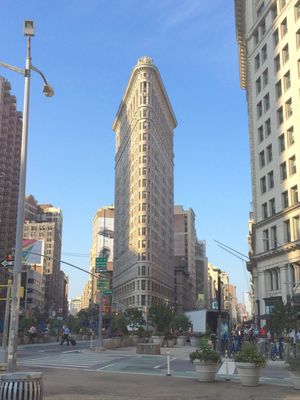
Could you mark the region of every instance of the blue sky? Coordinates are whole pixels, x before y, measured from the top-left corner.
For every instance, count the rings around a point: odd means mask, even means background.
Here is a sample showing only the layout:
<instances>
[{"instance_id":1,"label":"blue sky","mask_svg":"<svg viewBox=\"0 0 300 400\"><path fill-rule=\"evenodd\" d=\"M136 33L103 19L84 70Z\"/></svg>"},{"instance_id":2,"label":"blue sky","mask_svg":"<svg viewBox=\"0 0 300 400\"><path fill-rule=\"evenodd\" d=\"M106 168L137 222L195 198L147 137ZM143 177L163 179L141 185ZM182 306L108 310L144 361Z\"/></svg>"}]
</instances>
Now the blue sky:
<instances>
[{"instance_id":1,"label":"blue sky","mask_svg":"<svg viewBox=\"0 0 300 400\"><path fill-rule=\"evenodd\" d=\"M30 111L27 183L27 193L33 194L39 202L51 203L63 210L64 219L62 259L88 269L89 258L69 253L89 255L92 239L92 221L97 208L114 202L114 171L115 137L112 131L112 124L133 67L141 56L150 55L159 69L178 122L175 132L175 203L195 210L198 239L207 240L207 253L209 261L229 273L231 283L237 286L240 300L242 291L249 289L248 274L242 262L219 248L213 239L221 241L247 255L247 227L251 196L247 116L245 92L240 89L233 0L143 0L54 0L50 1L30 0L0 0L0 60L23 67L25 61L26 43L22 31L24 18L35 20L36 35L32 40L32 63L43 71L55 90L55 97L48 99L42 95L42 83L36 73L32 77ZM22 109L24 81L20 76L1 67L0 74L10 80L13 94L18 97L18 109ZM88 275L67 267L62 267L70 276L70 298L80 294Z\"/></svg>"}]
</instances>

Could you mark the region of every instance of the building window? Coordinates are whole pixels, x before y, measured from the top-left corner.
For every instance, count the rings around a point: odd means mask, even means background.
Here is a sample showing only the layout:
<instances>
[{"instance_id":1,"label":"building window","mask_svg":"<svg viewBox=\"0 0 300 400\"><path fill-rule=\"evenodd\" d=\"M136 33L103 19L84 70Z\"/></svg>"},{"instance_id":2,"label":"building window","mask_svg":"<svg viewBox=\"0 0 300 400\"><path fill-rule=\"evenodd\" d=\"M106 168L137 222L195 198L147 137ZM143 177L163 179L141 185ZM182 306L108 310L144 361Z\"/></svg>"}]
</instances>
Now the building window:
<instances>
[{"instance_id":1,"label":"building window","mask_svg":"<svg viewBox=\"0 0 300 400\"><path fill-rule=\"evenodd\" d=\"M261 91L261 78L259 77L256 81L256 94L259 94Z\"/></svg>"},{"instance_id":2,"label":"building window","mask_svg":"<svg viewBox=\"0 0 300 400\"><path fill-rule=\"evenodd\" d=\"M257 105L257 118L260 118L261 117L263 112L262 101L260 101Z\"/></svg>"},{"instance_id":3,"label":"building window","mask_svg":"<svg viewBox=\"0 0 300 400\"><path fill-rule=\"evenodd\" d=\"M260 181L261 192L262 194L266 192L266 178L265 176L261 178Z\"/></svg>"},{"instance_id":4,"label":"building window","mask_svg":"<svg viewBox=\"0 0 300 400\"><path fill-rule=\"evenodd\" d=\"M256 30L253 35L254 41L254 45L256 46L259 42L259 34L258 30Z\"/></svg>"},{"instance_id":5,"label":"building window","mask_svg":"<svg viewBox=\"0 0 300 400\"><path fill-rule=\"evenodd\" d=\"M281 181L284 181L287 177L287 173L286 162L282 162L284 163L280 164L280 171Z\"/></svg>"},{"instance_id":6,"label":"building window","mask_svg":"<svg viewBox=\"0 0 300 400\"><path fill-rule=\"evenodd\" d=\"M263 245L264 251L268 251L269 249L269 233L268 229L264 230L263 231Z\"/></svg>"},{"instance_id":7,"label":"building window","mask_svg":"<svg viewBox=\"0 0 300 400\"><path fill-rule=\"evenodd\" d=\"M282 124L284 119L283 114L283 107L281 106L277 111L277 122L278 126Z\"/></svg>"},{"instance_id":8,"label":"building window","mask_svg":"<svg viewBox=\"0 0 300 400\"><path fill-rule=\"evenodd\" d=\"M276 29L273 34L273 42L275 48L279 42L279 33L278 29Z\"/></svg>"},{"instance_id":9,"label":"building window","mask_svg":"<svg viewBox=\"0 0 300 400\"><path fill-rule=\"evenodd\" d=\"M273 171L270 171L267 176L268 176L268 186L269 190L273 188L274 186L274 175Z\"/></svg>"},{"instance_id":10,"label":"building window","mask_svg":"<svg viewBox=\"0 0 300 400\"><path fill-rule=\"evenodd\" d=\"M290 98L285 104L286 118L288 118L292 116L293 114L292 99Z\"/></svg>"},{"instance_id":11,"label":"building window","mask_svg":"<svg viewBox=\"0 0 300 400\"><path fill-rule=\"evenodd\" d=\"M296 185L291 188L291 201L292 205L297 205L299 202L298 192L298 188L297 185Z\"/></svg>"},{"instance_id":12,"label":"building window","mask_svg":"<svg viewBox=\"0 0 300 400\"><path fill-rule=\"evenodd\" d=\"M258 18L260 15L262 15L263 11L265 6L264 1L263 1L256 11L257 15Z\"/></svg>"},{"instance_id":13,"label":"building window","mask_svg":"<svg viewBox=\"0 0 300 400\"><path fill-rule=\"evenodd\" d=\"M281 26L281 35L282 39L287 33L288 29L287 23L287 20L286 18L282 21Z\"/></svg>"},{"instance_id":14,"label":"building window","mask_svg":"<svg viewBox=\"0 0 300 400\"><path fill-rule=\"evenodd\" d=\"M265 95L264 98L264 110L265 112L269 110L270 106L269 93Z\"/></svg>"},{"instance_id":15,"label":"building window","mask_svg":"<svg viewBox=\"0 0 300 400\"><path fill-rule=\"evenodd\" d=\"M293 145L295 142L294 131L293 127L292 127L288 129L287 132L288 145L289 147Z\"/></svg>"},{"instance_id":16,"label":"building window","mask_svg":"<svg viewBox=\"0 0 300 400\"><path fill-rule=\"evenodd\" d=\"M281 80L280 80L276 83L275 87L276 99L278 100L282 95L282 89Z\"/></svg>"},{"instance_id":17,"label":"building window","mask_svg":"<svg viewBox=\"0 0 300 400\"><path fill-rule=\"evenodd\" d=\"M266 31L266 25L265 20L263 20L260 25L260 29L261 37L263 37L265 35Z\"/></svg>"},{"instance_id":18,"label":"building window","mask_svg":"<svg viewBox=\"0 0 300 400\"><path fill-rule=\"evenodd\" d=\"M299 49L300 47L300 29L298 29L298 31L296 33L296 48Z\"/></svg>"},{"instance_id":19,"label":"building window","mask_svg":"<svg viewBox=\"0 0 300 400\"><path fill-rule=\"evenodd\" d=\"M265 154L264 150L260 152L259 155L259 164L260 168L263 168L265 165Z\"/></svg>"},{"instance_id":20,"label":"building window","mask_svg":"<svg viewBox=\"0 0 300 400\"><path fill-rule=\"evenodd\" d=\"M298 1L295 6L295 21L297 21L300 17L300 1Z\"/></svg>"},{"instance_id":21,"label":"building window","mask_svg":"<svg viewBox=\"0 0 300 400\"><path fill-rule=\"evenodd\" d=\"M276 226L272 226L270 229L271 243L271 248L276 248L277 246L277 228Z\"/></svg>"},{"instance_id":22,"label":"building window","mask_svg":"<svg viewBox=\"0 0 300 400\"><path fill-rule=\"evenodd\" d=\"M255 71L257 71L259 69L260 65L260 54L258 53L255 58L254 62L255 66Z\"/></svg>"},{"instance_id":23,"label":"building window","mask_svg":"<svg viewBox=\"0 0 300 400\"><path fill-rule=\"evenodd\" d=\"M272 161L272 144L271 144L267 146L266 151L266 155L267 161L268 163Z\"/></svg>"},{"instance_id":24,"label":"building window","mask_svg":"<svg viewBox=\"0 0 300 400\"><path fill-rule=\"evenodd\" d=\"M285 138L284 134L281 134L278 139L278 141L279 153L283 152L285 149Z\"/></svg>"},{"instance_id":25,"label":"building window","mask_svg":"<svg viewBox=\"0 0 300 400\"><path fill-rule=\"evenodd\" d=\"M268 218L268 210L267 203L263 203L265 204L262 204L262 218L264 219Z\"/></svg>"},{"instance_id":26,"label":"building window","mask_svg":"<svg viewBox=\"0 0 300 400\"><path fill-rule=\"evenodd\" d=\"M272 7L271 9L272 17L273 22L276 18L278 14L276 1L275 3Z\"/></svg>"},{"instance_id":27,"label":"building window","mask_svg":"<svg viewBox=\"0 0 300 400\"><path fill-rule=\"evenodd\" d=\"M258 129L258 142L260 143L262 142L264 138L263 131L263 126L260 126Z\"/></svg>"},{"instance_id":28,"label":"building window","mask_svg":"<svg viewBox=\"0 0 300 400\"><path fill-rule=\"evenodd\" d=\"M299 216L295 216L297 217L293 217L293 230L294 240L299 240L300 238L300 221Z\"/></svg>"},{"instance_id":29,"label":"building window","mask_svg":"<svg viewBox=\"0 0 300 400\"><path fill-rule=\"evenodd\" d=\"M290 175L296 174L297 170L296 172L296 159L295 155L290 158L289 159L289 171Z\"/></svg>"},{"instance_id":30,"label":"building window","mask_svg":"<svg viewBox=\"0 0 300 400\"><path fill-rule=\"evenodd\" d=\"M274 67L275 73L279 71L280 69L280 54L278 54L274 59Z\"/></svg>"},{"instance_id":31,"label":"building window","mask_svg":"<svg viewBox=\"0 0 300 400\"><path fill-rule=\"evenodd\" d=\"M265 121L265 133L266 137L270 136L271 134L271 122L270 117L269 119Z\"/></svg>"},{"instance_id":32,"label":"building window","mask_svg":"<svg viewBox=\"0 0 300 400\"><path fill-rule=\"evenodd\" d=\"M263 73L262 75L263 79L263 86L265 87L268 83L269 82L268 75L268 68L266 68Z\"/></svg>"},{"instance_id":33,"label":"building window","mask_svg":"<svg viewBox=\"0 0 300 400\"><path fill-rule=\"evenodd\" d=\"M284 208L288 208L289 206L289 204L288 191L284 191L282 194L282 206L283 210Z\"/></svg>"},{"instance_id":34,"label":"building window","mask_svg":"<svg viewBox=\"0 0 300 400\"><path fill-rule=\"evenodd\" d=\"M280 6L280 10L282 10L286 4L286 0L280 0L279 2Z\"/></svg>"},{"instance_id":35,"label":"building window","mask_svg":"<svg viewBox=\"0 0 300 400\"><path fill-rule=\"evenodd\" d=\"M276 198L273 198L269 200L269 212L271 216L275 215L276 214L275 199Z\"/></svg>"},{"instance_id":36,"label":"building window","mask_svg":"<svg viewBox=\"0 0 300 400\"><path fill-rule=\"evenodd\" d=\"M286 243L287 241L287 243L291 241L291 237L290 224L290 220L285 220L283 224L284 228L284 237Z\"/></svg>"},{"instance_id":37,"label":"building window","mask_svg":"<svg viewBox=\"0 0 300 400\"><path fill-rule=\"evenodd\" d=\"M261 52L262 64L267 58L267 45L265 44L262 48Z\"/></svg>"},{"instance_id":38,"label":"building window","mask_svg":"<svg viewBox=\"0 0 300 400\"><path fill-rule=\"evenodd\" d=\"M291 82L290 71L288 71L284 76L284 88L286 92L290 87L291 85Z\"/></svg>"},{"instance_id":39,"label":"building window","mask_svg":"<svg viewBox=\"0 0 300 400\"><path fill-rule=\"evenodd\" d=\"M288 43L282 50L282 61L284 65L289 59L289 50Z\"/></svg>"}]
</instances>

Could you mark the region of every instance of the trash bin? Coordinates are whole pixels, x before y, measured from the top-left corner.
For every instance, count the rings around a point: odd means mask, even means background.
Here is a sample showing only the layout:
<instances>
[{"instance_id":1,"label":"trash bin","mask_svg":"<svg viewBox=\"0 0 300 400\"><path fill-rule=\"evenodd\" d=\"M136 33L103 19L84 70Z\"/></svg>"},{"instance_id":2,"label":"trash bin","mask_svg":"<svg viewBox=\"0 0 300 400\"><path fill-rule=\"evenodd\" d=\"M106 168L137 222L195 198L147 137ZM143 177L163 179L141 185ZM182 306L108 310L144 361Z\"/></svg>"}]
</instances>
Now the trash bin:
<instances>
[{"instance_id":1,"label":"trash bin","mask_svg":"<svg viewBox=\"0 0 300 400\"><path fill-rule=\"evenodd\" d=\"M42 373L38 372L17 372L15 373L8 373L0 375L0 399L3 400L43 400L43 394Z\"/></svg>"}]
</instances>

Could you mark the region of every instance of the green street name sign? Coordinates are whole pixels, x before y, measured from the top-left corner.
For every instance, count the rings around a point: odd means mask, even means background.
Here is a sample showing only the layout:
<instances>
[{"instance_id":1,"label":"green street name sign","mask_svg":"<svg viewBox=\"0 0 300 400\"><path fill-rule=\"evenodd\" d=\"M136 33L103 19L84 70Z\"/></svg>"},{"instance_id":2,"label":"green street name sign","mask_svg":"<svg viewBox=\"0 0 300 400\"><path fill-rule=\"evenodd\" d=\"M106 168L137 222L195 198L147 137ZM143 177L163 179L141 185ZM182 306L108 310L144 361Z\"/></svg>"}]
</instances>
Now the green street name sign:
<instances>
[{"instance_id":1,"label":"green street name sign","mask_svg":"<svg viewBox=\"0 0 300 400\"><path fill-rule=\"evenodd\" d=\"M107 257L97 257L95 260L95 268L101 270L106 270L107 266Z\"/></svg>"},{"instance_id":2,"label":"green street name sign","mask_svg":"<svg viewBox=\"0 0 300 400\"><path fill-rule=\"evenodd\" d=\"M112 294L112 290L104 290L103 293L104 295L108 295Z\"/></svg>"}]
</instances>

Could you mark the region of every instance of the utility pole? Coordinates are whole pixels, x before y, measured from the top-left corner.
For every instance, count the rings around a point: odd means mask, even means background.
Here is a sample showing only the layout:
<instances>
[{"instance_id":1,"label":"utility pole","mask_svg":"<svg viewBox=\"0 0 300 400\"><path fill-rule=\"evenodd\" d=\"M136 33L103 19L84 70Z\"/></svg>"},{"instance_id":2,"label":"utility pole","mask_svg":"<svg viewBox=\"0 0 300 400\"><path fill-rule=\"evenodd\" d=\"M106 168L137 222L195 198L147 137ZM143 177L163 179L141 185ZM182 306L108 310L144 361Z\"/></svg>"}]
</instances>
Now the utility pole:
<instances>
[{"instance_id":1,"label":"utility pole","mask_svg":"<svg viewBox=\"0 0 300 400\"><path fill-rule=\"evenodd\" d=\"M218 351L220 355L221 353L221 326L222 300L222 288L221 275L221 271L222 270L218 269L218 329L217 327L218 335L217 339L218 341Z\"/></svg>"}]
</instances>

